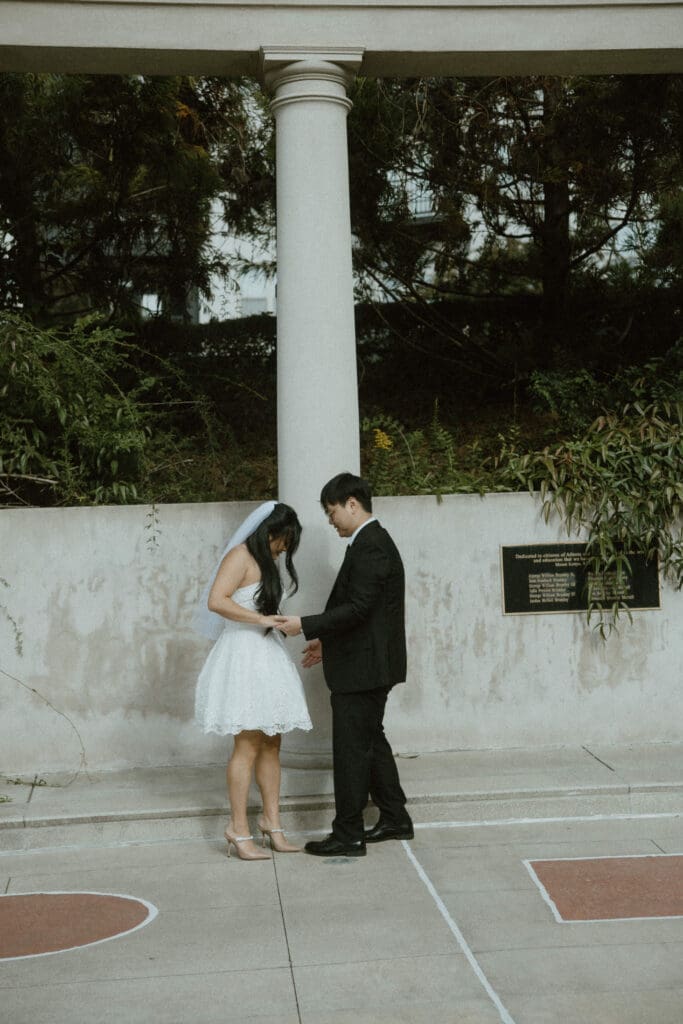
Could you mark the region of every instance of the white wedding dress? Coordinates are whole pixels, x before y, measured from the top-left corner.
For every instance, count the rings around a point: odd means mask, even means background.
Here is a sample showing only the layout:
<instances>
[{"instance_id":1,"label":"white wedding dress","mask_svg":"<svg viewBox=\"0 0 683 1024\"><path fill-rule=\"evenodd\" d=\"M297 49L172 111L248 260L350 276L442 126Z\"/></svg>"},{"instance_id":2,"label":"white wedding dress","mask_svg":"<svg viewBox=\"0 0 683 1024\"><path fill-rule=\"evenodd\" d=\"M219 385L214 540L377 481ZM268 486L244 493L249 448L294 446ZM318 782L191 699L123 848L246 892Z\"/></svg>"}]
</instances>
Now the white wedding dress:
<instances>
[{"instance_id":1,"label":"white wedding dress","mask_svg":"<svg viewBox=\"0 0 683 1024\"><path fill-rule=\"evenodd\" d=\"M266 633L262 626L225 619L224 628L207 658L198 678L195 697L195 720L205 733L236 734L244 730L259 730L270 736L295 729L310 730L313 726L308 712L301 679L286 649L282 634L274 629ZM255 610L255 594L261 583L257 582L234 591L232 597L235 602L248 609Z\"/></svg>"}]
</instances>

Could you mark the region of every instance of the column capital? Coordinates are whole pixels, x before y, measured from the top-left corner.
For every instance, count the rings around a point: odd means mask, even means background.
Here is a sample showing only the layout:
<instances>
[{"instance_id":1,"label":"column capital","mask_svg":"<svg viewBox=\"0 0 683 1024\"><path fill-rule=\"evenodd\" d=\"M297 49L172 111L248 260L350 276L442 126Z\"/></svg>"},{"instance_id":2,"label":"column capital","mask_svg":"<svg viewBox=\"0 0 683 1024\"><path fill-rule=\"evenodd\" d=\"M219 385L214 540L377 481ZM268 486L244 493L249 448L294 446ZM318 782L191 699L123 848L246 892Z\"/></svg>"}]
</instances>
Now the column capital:
<instances>
[{"instance_id":1,"label":"column capital","mask_svg":"<svg viewBox=\"0 0 683 1024\"><path fill-rule=\"evenodd\" d=\"M261 69L264 74L293 63L303 61L324 62L334 64L346 68L354 74L359 70L364 54L364 48L358 47L348 47L328 48L316 46L306 47L292 47L282 46L276 47L262 46L260 50Z\"/></svg>"},{"instance_id":2,"label":"column capital","mask_svg":"<svg viewBox=\"0 0 683 1024\"><path fill-rule=\"evenodd\" d=\"M278 103L277 91L282 85L316 81L330 83L334 86L342 86L345 92L361 65L364 51L359 48L347 48L325 49L318 47L261 47L261 65L262 75L267 89L276 95L273 107ZM320 99L334 99L333 95L318 95ZM295 99L294 93L288 101ZM313 98L309 92L309 98Z\"/></svg>"}]
</instances>

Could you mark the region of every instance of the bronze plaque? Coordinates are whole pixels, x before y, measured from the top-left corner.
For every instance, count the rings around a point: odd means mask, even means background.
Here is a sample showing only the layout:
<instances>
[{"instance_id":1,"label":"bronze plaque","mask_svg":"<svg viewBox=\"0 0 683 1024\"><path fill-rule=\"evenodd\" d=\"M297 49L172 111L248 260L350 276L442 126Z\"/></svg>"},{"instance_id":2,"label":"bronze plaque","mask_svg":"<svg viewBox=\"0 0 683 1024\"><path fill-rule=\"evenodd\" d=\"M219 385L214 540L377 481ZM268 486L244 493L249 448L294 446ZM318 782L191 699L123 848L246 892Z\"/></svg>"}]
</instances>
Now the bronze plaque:
<instances>
[{"instance_id":1,"label":"bronze plaque","mask_svg":"<svg viewBox=\"0 0 683 1024\"><path fill-rule=\"evenodd\" d=\"M609 572L602 576L589 572L584 563L586 545L582 543L551 543L534 545L501 546L501 558L504 614L529 614L588 611L588 587L592 586L593 599L608 608L617 601L631 609L660 609L658 560L647 561L643 555L633 554L628 555L631 570L617 587L616 572Z\"/></svg>"}]
</instances>

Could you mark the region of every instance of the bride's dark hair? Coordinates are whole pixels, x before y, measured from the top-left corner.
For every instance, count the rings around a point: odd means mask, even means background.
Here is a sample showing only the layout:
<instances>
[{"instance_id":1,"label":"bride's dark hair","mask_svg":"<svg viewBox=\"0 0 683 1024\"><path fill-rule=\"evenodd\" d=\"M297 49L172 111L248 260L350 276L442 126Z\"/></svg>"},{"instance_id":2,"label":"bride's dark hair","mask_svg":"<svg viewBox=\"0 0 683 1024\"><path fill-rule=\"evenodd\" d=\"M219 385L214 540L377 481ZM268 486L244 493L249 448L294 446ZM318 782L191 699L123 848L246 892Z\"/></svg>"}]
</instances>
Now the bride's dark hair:
<instances>
[{"instance_id":1,"label":"bride's dark hair","mask_svg":"<svg viewBox=\"0 0 683 1024\"><path fill-rule=\"evenodd\" d=\"M289 506L283 503L277 503L269 516L246 541L247 548L256 561L261 571L261 584L255 595L256 607L261 614L268 615L277 614L283 593L283 582L278 568L269 546L269 540L283 539L286 544L285 566L292 584L288 594L294 594L298 588L298 578L292 559L299 545L302 528L295 511Z\"/></svg>"}]
</instances>

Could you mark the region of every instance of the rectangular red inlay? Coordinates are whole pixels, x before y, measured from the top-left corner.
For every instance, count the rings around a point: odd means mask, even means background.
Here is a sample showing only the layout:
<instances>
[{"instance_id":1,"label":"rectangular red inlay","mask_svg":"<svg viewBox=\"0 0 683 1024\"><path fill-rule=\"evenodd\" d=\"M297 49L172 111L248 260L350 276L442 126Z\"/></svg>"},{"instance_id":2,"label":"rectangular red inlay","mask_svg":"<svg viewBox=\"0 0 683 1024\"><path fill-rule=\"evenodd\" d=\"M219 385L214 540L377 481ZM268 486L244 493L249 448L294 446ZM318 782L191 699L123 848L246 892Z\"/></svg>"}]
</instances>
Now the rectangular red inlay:
<instances>
[{"instance_id":1,"label":"rectangular red inlay","mask_svg":"<svg viewBox=\"0 0 683 1024\"><path fill-rule=\"evenodd\" d=\"M683 855L652 855L654 856L612 857L588 859L532 861L530 865L564 921L599 920L683 916Z\"/></svg>"}]
</instances>

